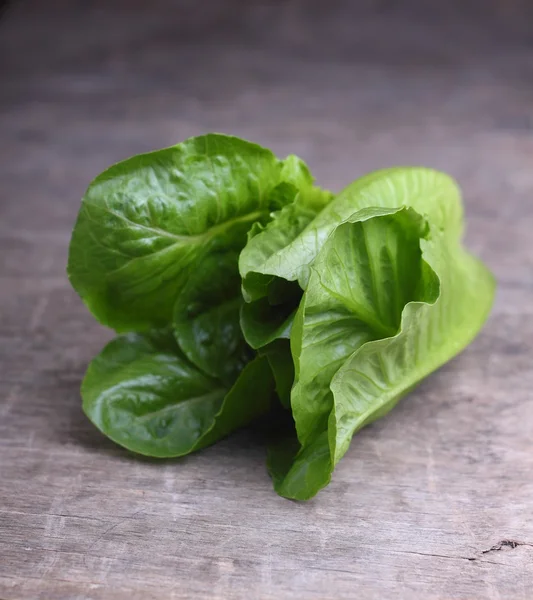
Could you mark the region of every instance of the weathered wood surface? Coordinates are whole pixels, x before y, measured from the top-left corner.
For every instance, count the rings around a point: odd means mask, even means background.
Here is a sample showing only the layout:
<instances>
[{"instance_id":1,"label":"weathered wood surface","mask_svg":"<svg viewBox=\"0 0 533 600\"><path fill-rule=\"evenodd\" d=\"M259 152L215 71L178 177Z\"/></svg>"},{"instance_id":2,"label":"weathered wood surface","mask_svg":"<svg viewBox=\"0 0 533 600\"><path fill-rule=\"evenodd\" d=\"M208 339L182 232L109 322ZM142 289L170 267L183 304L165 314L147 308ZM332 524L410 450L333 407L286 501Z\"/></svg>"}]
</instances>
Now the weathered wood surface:
<instances>
[{"instance_id":1,"label":"weathered wood surface","mask_svg":"<svg viewBox=\"0 0 533 600\"><path fill-rule=\"evenodd\" d=\"M173 600L189 598L248 599L531 599L533 590L533 53L526 17L512 21L519 3L507 3L498 24L443 15L431 21L425 12L423 26L402 12L364 10L357 16L330 9L312 19L301 2L252 6L232 20L219 8L211 17L189 2L190 23L179 10L158 11L154 3L116 3L115 9L102 9L105 3L64 3L60 14L45 3L20 3L0 24L1 69L0 112L0 594L1 600ZM326 491L304 505L276 497L264 468L264 449L256 435L245 432L185 460L161 463L138 460L103 439L82 416L78 389L86 364L110 336L91 319L63 275L69 236L80 198L90 179L111 162L209 130L232 132L272 147L278 154L299 153L309 162L321 184L337 189L367 170L394 164L426 164L452 172L464 189L469 225L467 243L491 266L500 284L492 318L473 346L425 382L386 418L357 436Z\"/></svg>"}]
</instances>

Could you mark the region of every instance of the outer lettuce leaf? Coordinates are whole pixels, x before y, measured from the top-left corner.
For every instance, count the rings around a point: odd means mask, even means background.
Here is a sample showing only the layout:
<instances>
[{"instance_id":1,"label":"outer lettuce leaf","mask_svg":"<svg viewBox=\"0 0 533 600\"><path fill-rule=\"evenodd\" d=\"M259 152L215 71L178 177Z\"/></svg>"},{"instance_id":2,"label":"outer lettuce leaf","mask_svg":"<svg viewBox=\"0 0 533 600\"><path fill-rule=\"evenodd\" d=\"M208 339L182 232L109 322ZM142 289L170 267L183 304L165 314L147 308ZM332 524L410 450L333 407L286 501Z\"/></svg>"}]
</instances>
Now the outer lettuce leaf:
<instances>
[{"instance_id":1,"label":"outer lettuce leaf","mask_svg":"<svg viewBox=\"0 0 533 600\"><path fill-rule=\"evenodd\" d=\"M287 196L273 191L282 181L282 171L294 172L294 168L288 168L269 151L249 142L225 135L210 134L187 140L170 148L133 157L110 168L95 179L85 194L71 240L68 268L71 283L98 320L118 331L139 331L166 325L171 321L177 296L192 274L202 270L204 261L214 254L240 250L245 245L247 232L254 222L267 222L271 211L281 208ZM295 159L289 158L288 164L293 165Z\"/></svg>"},{"instance_id":2,"label":"outer lettuce leaf","mask_svg":"<svg viewBox=\"0 0 533 600\"><path fill-rule=\"evenodd\" d=\"M390 210L366 209L354 216L357 221L340 225L329 240L315 262L307 290L299 310L298 318L294 326L292 345L295 360L296 382L293 390L292 403L299 439L303 444L324 421L331 409L330 380L355 350L372 340L394 336L400 325L401 313L406 303L417 298L417 290L422 266L419 240L426 224L411 210L401 209L395 214L390 214Z\"/></svg>"},{"instance_id":3,"label":"outer lettuce leaf","mask_svg":"<svg viewBox=\"0 0 533 600\"><path fill-rule=\"evenodd\" d=\"M211 444L269 410L274 384L267 359L260 356L246 366L232 387L204 374L184 357L170 334L153 332L149 334L129 334L120 336L108 344L90 364L82 385L83 409L91 421L112 440L130 450L142 454L161 458L182 456Z\"/></svg>"},{"instance_id":4,"label":"outer lettuce leaf","mask_svg":"<svg viewBox=\"0 0 533 600\"><path fill-rule=\"evenodd\" d=\"M365 178L367 183L356 182L340 195L340 206L349 205L359 210L334 227L320 249L307 277L307 287L291 330L291 343L296 372L291 402L299 444L297 453L291 443L270 453L270 468L277 492L290 498L307 499L329 482L334 466L346 451L355 431L390 410L402 396L422 379L463 349L480 329L490 310L494 291L493 279L484 266L465 251L460 244L462 226L460 197L456 186L447 176L424 169L391 170ZM329 208L339 202L338 197L326 210L340 214ZM382 208L362 208L379 204ZM324 210L317 219L324 219Z\"/></svg>"},{"instance_id":5,"label":"outer lettuce leaf","mask_svg":"<svg viewBox=\"0 0 533 600\"><path fill-rule=\"evenodd\" d=\"M240 326L240 312L242 301L240 290L240 278L237 266L238 254L234 251L223 253L214 253L203 261L202 268L192 273L177 298L174 308L173 330L180 347L190 361L207 374L231 384L252 356L252 351L245 341Z\"/></svg>"}]
</instances>

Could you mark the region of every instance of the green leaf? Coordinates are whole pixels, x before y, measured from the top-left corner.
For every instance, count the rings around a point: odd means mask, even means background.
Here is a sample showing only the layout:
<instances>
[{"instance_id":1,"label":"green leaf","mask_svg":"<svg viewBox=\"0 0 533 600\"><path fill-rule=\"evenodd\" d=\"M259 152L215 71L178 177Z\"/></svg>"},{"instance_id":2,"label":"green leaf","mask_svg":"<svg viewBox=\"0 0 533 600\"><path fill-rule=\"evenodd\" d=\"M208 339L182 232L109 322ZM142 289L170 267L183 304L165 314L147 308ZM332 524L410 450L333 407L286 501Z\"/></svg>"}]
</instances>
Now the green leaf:
<instances>
[{"instance_id":1,"label":"green leaf","mask_svg":"<svg viewBox=\"0 0 533 600\"><path fill-rule=\"evenodd\" d=\"M250 232L248 242L242 251L239 260L239 268L243 281L243 295L248 302L267 296L269 284L275 276L290 280L288 277L283 277L284 265L280 261L292 260L287 249L315 218L331 198L331 194L320 191L321 202L317 203L315 194L311 189L308 193L300 192L292 203L287 202L286 206L272 215L272 219L265 227L255 226Z\"/></svg>"},{"instance_id":2,"label":"green leaf","mask_svg":"<svg viewBox=\"0 0 533 600\"><path fill-rule=\"evenodd\" d=\"M315 214L319 212L330 202L333 197L332 193L314 185L314 180L306 164L298 157L294 155L290 155L283 161L281 177L283 181L293 185L299 191L301 195L300 203L306 206L308 210Z\"/></svg>"},{"instance_id":3,"label":"green leaf","mask_svg":"<svg viewBox=\"0 0 533 600\"><path fill-rule=\"evenodd\" d=\"M307 499L328 483L333 469L347 449L353 434L360 428L390 410L402 396L426 376L464 348L480 329L489 312L494 292L494 283L486 268L463 249L460 243L462 227L460 199L456 185L445 175L422 169L396 169L367 177L365 184L352 184L325 211L338 202L340 207L334 214L345 216L344 206L359 209L341 223L333 226L318 252L307 277L307 287L291 330L291 344L296 373L291 402L300 447L297 453L278 453L276 461L274 483L279 494L298 499ZM316 219L323 219L324 211Z\"/></svg>"},{"instance_id":4,"label":"green leaf","mask_svg":"<svg viewBox=\"0 0 533 600\"><path fill-rule=\"evenodd\" d=\"M242 307L241 326L247 342L254 348L259 348L279 338L288 337L294 313L298 306L302 293L298 283L277 277L266 269L266 265L276 262L278 256L308 225L332 198L331 194L313 186L309 172L303 163L295 157L289 157L284 164L284 176L298 186L299 191L293 202L286 201L285 206L279 211L273 214L270 222L265 226L256 225L250 230L248 242L239 257L239 268L243 281L243 295L247 303ZM291 194L290 188L286 187L285 194Z\"/></svg>"},{"instance_id":5,"label":"green leaf","mask_svg":"<svg viewBox=\"0 0 533 600\"><path fill-rule=\"evenodd\" d=\"M214 253L240 250L245 244L247 231L254 222L267 222L271 211L279 207L284 195L273 200L273 189L280 184L283 165L271 152L256 145L230 136L207 134L163 150L133 157L110 168L95 179L85 194L71 240L68 268L70 281L97 319L118 331L143 330L166 325L172 319L176 297L191 275L203 269L203 263Z\"/></svg>"},{"instance_id":6,"label":"green leaf","mask_svg":"<svg viewBox=\"0 0 533 600\"><path fill-rule=\"evenodd\" d=\"M240 292L240 278L237 265L238 254L234 251L223 253L215 253L204 259L201 269L193 273L179 294L174 307L173 329L180 347L190 361L209 375L231 384L252 356L251 350L244 340L239 323L242 300Z\"/></svg>"},{"instance_id":7,"label":"green leaf","mask_svg":"<svg viewBox=\"0 0 533 600\"><path fill-rule=\"evenodd\" d=\"M171 335L157 332L148 334L127 334L118 337L108 344L90 364L82 385L83 409L91 421L109 438L133 452L160 458L182 456L215 442L268 410L274 385L267 359L260 356L245 367L233 387L225 385L203 373L182 355Z\"/></svg>"},{"instance_id":8,"label":"green leaf","mask_svg":"<svg viewBox=\"0 0 533 600\"><path fill-rule=\"evenodd\" d=\"M260 350L260 355L266 356L269 362L274 378L276 386L276 392L281 403L284 408L290 409L290 396L291 390L294 380L294 365L291 354L289 340L287 339L277 339Z\"/></svg>"},{"instance_id":9,"label":"green leaf","mask_svg":"<svg viewBox=\"0 0 533 600\"><path fill-rule=\"evenodd\" d=\"M293 348L299 348L295 357L297 376L292 398L292 406L300 442L305 443L308 436L313 436L318 423L323 424L331 409L332 396L330 386L332 377L354 351L369 341L395 335L400 323L401 313L406 303L416 298L416 288L420 278L421 260L419 238L426 226L415 213L404 209L396 214L384 214L377 216L377 210L365 211L363 220L340 225L325 245L314 264L305 297L300 308L301 318L295 326Z\"/></svg>"},{"instance_id":10,"label":"green leaf","mask_svg":"<svg viewBox=\"0 0 533 600\"><path fill-rule=\"evenodd\" d=\"M269 292L279 291L283 294L278 301L272 300L272 294L249 303L242 304L241 313L241 329L248 344L255 349L261 348L278 339L289 339L293 319L303 292L295 282L288 282L278 279L273 279L269 288ZM281 287L285 288L282 293Z\"/></svg>"},{"instance_id":11,"label":"green leaf","mask_svg":"<svg viewBox=\"0 0 533 600\"><path fill-rule=\"evenodd\" d=\"M428 221L436 226L447 230L447 236L452 230L457 237L461 237L463 212L460 202L446 203L446 189L451 190L457 195L459 191L454 181L445 174L426 168L403 168L399 167L376 171L358 179L348 186L330 202L325 205L296 237L286 236L290 243L283 245L279 242L276 251L268 253L260 264L243 267L242 263L244 254L248 249L249 243L241 255L240 264L241 275L246 276L248 271L259 271L262 275L281 278L290 281L299 281L302 288L306 287L311 265L324 243L337 225L348 219L354 212L363 208L376 208L411 207ZM430 188L434 197L432 202L427 202L427 192ZM395 200L390 204L391 198Z\"/></svg>"},{"instance_id":12,"label":"green leaf","mask_svg":"<svg viewBox=\"0 0 533 600\"><path fill-rule=\"evenodd\" d=\"M288 498L302 500L307 500L313 497L316 493L330 482L332 473L330 451L328 443L328 432L325 430L305 446L300 446L295 432L270 445L267 456L267 467L277 493Z\"/></svg>"},{"instance_id":13,"label":"green leaf","mask_svg":"<svg viewBox=\"0 0 533 600\"><path fill-rule=\"evenodd\" d=\"M265 357L259 356L247 364L226 396L220 411L217 415L214 425L202 440L201 448L213 443L237 429L247 425L252 421L268 412L274 392L275 385L268 361Z\"/></svg>"}]
</instances>

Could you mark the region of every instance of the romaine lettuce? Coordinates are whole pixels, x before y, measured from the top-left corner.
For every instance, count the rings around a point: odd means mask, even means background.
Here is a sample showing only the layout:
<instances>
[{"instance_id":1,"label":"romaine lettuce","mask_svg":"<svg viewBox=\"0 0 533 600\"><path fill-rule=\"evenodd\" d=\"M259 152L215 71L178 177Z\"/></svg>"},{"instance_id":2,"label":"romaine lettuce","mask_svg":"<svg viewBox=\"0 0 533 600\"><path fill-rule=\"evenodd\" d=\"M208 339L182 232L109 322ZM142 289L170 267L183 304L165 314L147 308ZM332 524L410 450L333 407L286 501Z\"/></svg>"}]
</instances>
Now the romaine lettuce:
<instances>
[{"instance_id":1,"label":"romaine lettuce","mask_svg":"<svg viewBox=\"0 0 533 600\"><path fill-rule=\"evenodd\" d=\"M426 168L395 168L374 172L354 182L336 196L315 186L305 163L293 155L279 161L268 149L228 136L209 134L160 151L135 157L112 167L92 183L83 201L71 241L68 270L73 285L98 320L121 333L90 365L82 386L84 410L97 427L116 442L135 452L160 457L180 456L206 446L267 412L276 396L285 410L278 411L280 432L290 416L295 427L269 448L268 465L277 492L292 499L309 499L325 486L357 430L388 412L417 383L464 348L480 330L491 308L495 285L489 270L462 247L463 215L459 191L452 178Z\"/></svg>"}]
</instances>

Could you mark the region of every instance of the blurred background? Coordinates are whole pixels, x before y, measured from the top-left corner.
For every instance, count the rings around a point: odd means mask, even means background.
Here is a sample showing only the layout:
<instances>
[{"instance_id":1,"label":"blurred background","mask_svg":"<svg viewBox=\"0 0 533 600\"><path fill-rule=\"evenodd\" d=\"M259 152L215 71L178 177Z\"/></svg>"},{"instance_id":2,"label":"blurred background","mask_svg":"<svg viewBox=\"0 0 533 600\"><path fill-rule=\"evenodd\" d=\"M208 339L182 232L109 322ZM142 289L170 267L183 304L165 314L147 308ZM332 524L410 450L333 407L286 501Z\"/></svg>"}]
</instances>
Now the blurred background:
<instances>
[{"instance_id":1,"label":"blurred background","mask_svg":"<svg viewBox=\"0 0 533 600\"><path fill-rule=\"evenodd\" d=\"M27 228L28 214L53 241L46 248L22 247L20 241L3 240L5 269L18 274L22 261L33 272L62 278L68 239L81 197L90 180L111 163L137 153L177 143L187 137L208 131L233 133L272 148L280 157L293 152L305 158L321 185L337 191L365 171L397 164L420 164L445 170L458 179L464 191L470 220L469 243L503 279L509 278L509 264L516 268L511 247L522 239L502 240L497 219L506 219L533 190L533 2L526 0L327 0L214 1L180 0L53 0L10 0L0 19L0 214L3 230Z\"/></svg>"},{"instance_id":2,"label":"blurred background","mask_svg":"<svg viewBox=\"0 0 533 600\"><path fill-rule=\"evenodd\" d=\"M451 171L472 194L484 191L468 185L470 177L493 189L495 168L505 176L496 185L526 185L513 175L519 150L510 138L519 132L529 139L533 128L533 2L526 0L327 0L221 0L215 1L179 0L54 0L11 0L1 22L2 81L0 88L2 144L8 147L8 178L24 175L22 184L31 185L38 173L53 185L62 186L71 199L80 197L88 181L109 163L129 155L171 144L204 131L220 131L237 134L272 148L281 155L293 152L304 156L323 185L338 189L365 171L393 164L421 163Z\"/></svg>"}]
</instances>

